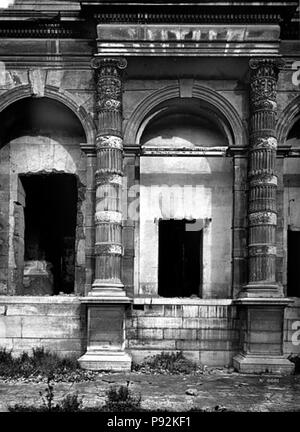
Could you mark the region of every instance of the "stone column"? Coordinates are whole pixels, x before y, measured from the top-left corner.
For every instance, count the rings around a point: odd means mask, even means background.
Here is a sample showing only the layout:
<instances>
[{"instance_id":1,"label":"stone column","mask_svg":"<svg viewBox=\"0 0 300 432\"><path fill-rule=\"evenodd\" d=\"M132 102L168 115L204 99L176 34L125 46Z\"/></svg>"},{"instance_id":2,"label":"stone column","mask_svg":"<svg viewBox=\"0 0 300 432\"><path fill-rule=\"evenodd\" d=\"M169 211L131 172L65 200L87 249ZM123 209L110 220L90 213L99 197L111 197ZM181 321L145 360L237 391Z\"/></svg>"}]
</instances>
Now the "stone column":
<instances>
[{"instance_id":1,"label":"stone column","mask_svg":"<svg viewBox=\"0 0 300 432\"><path fill-rule=\"evenodd\" d=\"M96 75L96 107L98 119L98 126L96 140L96 171L95 175L96 191L95 216L95 277L91 290L86 297L82 299L82 303L86 305L87 317L87 351L79 360L80 366L86 369L101 370L129 371L131 367L131 358L125 351L125 310L130 301L126 294L121 279L121 263L123 251L122 240L122 193L123 159L122 118L122 80L121 73L127 64L125 59L95 57L91 63Z\"/></svg>"},{"instance_id":2,"label":"stone column","mask_svg":"<svg viewBox=\"0 0 300 432\"><path fill-rule=\"evenodd\" d=\"M96 230L95 251L95 278L92 288L91 295L109 296L113 295L120 296L125 296L121 279L121 262L123 251L121 233L122 235L122 203L123 151L122 126L122 80L121 73L128 63L122 58L95 58L91 62L96 74L97 97L96 105L98 120L98 128L96 140L97 161L96 178L96 200L95 223Z\"/></svg>"},{"instance_id":3,"label":"stone column","mask_svg":"<svg viewBox=\"0 0 300 432\"><path fill-rule=\"evenodd\" d=\"M281 61L276 59L250 59L250 140L248 177L249 187L248 220L249 231L248 248L248 282L245 293L246 297L283 297L282 287L276 281L276 229L277 221L276 204L277 178L275 174L277 142L275 130L277 110L276 95L278 74Z\"/></svg>"},{"instance_id":4,"label":"stone column","mask_svg":"<svg viewBox=\"0 0 300 432\"><path fill-rule=\"evenodd\" d=\"M240 293L239 298L234 301L239 307L241 352L233 358L233 364L236 369L245 373L273 373L288 374L293 371L294 366L283 354L283 331L284 309L291 300L283 297L282 285L276 282L276 231L277 223L276 200L277 187L276 164L277 141L275 131L277 105L276 96L277 78L281 62L276 59L250 59L250 66L251 71L250 80L250 143L248 165L249 203L248 204L248 283Z\"/></svg>"}]
</instances>

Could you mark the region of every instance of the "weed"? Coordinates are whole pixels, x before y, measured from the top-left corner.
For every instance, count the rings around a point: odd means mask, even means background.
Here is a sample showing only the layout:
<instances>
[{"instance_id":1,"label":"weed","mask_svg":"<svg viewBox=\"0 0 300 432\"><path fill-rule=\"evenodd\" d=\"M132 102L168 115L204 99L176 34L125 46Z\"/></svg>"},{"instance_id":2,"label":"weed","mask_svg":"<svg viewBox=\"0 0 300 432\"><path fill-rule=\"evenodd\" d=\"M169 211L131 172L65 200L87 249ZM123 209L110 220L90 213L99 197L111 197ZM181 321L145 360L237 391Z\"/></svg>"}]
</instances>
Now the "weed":
<instances>
[{"instance_id":1,"label":"weed","mask_svg":"<svg viewBox=\"0 0 300 432\"><path fill-rule=\"evenodd\" d=\"M76 359L68 358L61 358L55 353L53 353L41 347L42 348L33 348L31 357L28 353L24 352L18 357L14 358L10 351L6 351L6 349L0 349L0 376L6 378L20 378L18 377L27 378L39 375L46 377L52 374L56 376L60 375L69 374L73 372L81 371L80 367Z\"/></svg>"},{"instance_id":2,"label":"weed","mask_svg":"<svg viewBox=\"0 0 300 432\"><path fill-rule=\"evenodd\" d=\"M71 412L80 411L82 407L82 398L78 398L78 393L66 395L59 403L55 404L54 401L55 396L54 391L54 383L53 385L54 376L51 374L49 374L47 380L47 386L44 391L45 392L40 391L39 393L42 400L42 405L38 406L27 405L23 405L17 404L13 406L9 406L8 409L11 412Z\"/></svg>"},{"instance_id":3,"label":"weed","mask_svg":"<svg viewBox=\"0 0 300 432\"><path fill-rule=\"evenodd\" d=\"M129 381L127 381L127 386L122 385L119 387L112 386L106 393L106 402L103 407L103 411L115 412L116 411L122 412L131 411L141 411L141 395L134 395L132 391L129 388Z\"/></svg>"},{"instance_id":4,"label":"weed","mask_svg":"<svg viewBox=\"0 0 300 432\"><path fill-rule=\"evenodd\" d=\"M141 371L162 373L181 374L192 374L199 370L199 366L197 364L186 358L183 356L182 352L170 353L163 353L150 357L146 358L145 361L140 364L133 364L132 371Z\"/></svg>"}]
</instances>

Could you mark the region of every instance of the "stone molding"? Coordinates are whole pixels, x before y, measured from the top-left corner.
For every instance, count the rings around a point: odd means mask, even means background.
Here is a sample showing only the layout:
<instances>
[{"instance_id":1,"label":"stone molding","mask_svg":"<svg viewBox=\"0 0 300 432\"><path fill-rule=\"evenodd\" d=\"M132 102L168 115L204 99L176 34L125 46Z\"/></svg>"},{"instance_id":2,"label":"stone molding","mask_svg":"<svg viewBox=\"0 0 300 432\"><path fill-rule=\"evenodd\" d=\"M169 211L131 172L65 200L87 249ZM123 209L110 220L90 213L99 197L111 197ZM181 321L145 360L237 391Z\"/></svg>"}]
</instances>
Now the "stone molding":
<instances>
[{"instance_id":1,"label":"stone molding","mask_svg":"<svg viewBox=\"0 0 300 432\"><path fill-rule=\"evenodd\" d=\"M217 92L207 87L195 83L192 92L192 97L199 100L207 103L213 113L219 115L223 122L228 122L228 126L224 132L226 133L230 146L247 146L247 132L240 116L236 110L226 98ZM159 105L172 99L180 98L180 88L179 84L174 84L155 91L141 101L131 115L126 126L124 133L124 141L125 145L139 144L139 140L151 113L155 108L159 109Z\"/></svg>"},{"instance_id":2,"label":"stone molding","mask_svg":"<svg viewBox=\"0 0 300 432\"><path fill-rule=\"evenodd\" d=\"M288 134L291 129L296 121L300 119L300 95L297 95L283 110L278 118L276 126L276 134L278 138L278 145L284 145L287 139Z\"/></svg>"},{"instance_id":3,"label":"stone molding","mask_svg":"<svg viewBox=\"0 0 300 432\"><path fill-rule=\"evenodd\" d=\"M110 24L97 24L97 41L98 55L109 56L124 55L128 57L133 56L205 56L209 55L218 56L274 56L278 55L279 49L280 26L276 24L244 24L181 24L180 26L172 24Z\"/></svg>"},{"instance_id":4,"label":"stone molding","mask_svg":"<svg viewBox=\"0 0 300 432\"><path fill-rule=\"evenodd\" d=\"M50 86L45 85L44 92L44 97L56 100L56 101L60 102L67 107L74 113L81 123L86 135L87 143L79 143L84 152L86 146L88 150L91 145L94 147L96 131L94 122L92 118L82 105L78 105L78 103L69 92L58 89L57 90ZM25 85L19 86L11 90L8 90L1 95L0 102L0 112L13 103L18 101L24 98L28 98L32 97L32 90L31 85Z\"/></svg>"}]
</instances>

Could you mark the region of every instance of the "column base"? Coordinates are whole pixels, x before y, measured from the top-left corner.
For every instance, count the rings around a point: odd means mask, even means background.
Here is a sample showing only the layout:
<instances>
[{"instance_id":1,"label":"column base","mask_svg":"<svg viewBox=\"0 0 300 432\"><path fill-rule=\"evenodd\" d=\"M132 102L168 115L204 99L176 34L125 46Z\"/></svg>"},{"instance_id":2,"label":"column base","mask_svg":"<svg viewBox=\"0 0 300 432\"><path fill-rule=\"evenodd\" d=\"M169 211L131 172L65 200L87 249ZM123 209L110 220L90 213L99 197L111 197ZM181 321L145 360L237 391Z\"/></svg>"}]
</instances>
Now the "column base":
<instances>
[{"instance_id":1,"label":"column base","mask_svg":"<svg viewBox=\"0 0 300 432\"><path fill-rule=\"evenodd\" d=\"M120 282L113 283L97 280L95 280L92 286L92 290L88 293L88 297L94 297L107 299L110 298L119 298L124 299L127 297L124 289L124 285Z\"/></svg>"},{"instance_id":2,"label":"column base","mask_svg":"<svg viewBox=\"0 0 300 432\"><path fill-rule=\"evenodd\" d=\"M280 298L284 297L283 288L282 286L276 283L272 284L264 283L261 284L257 283L252 283L254 284L249 284L245 286L239 294L238 298Z\"/></svg>"},{"instance_id":3,"label":"column base","mask_svg":"<svg viewBox=\"0 0 300 432\"><path fill-rule=\"evenodd\" d=\"M98 349L100 350L95 350L87 351L78 361L82 369L93 370L114 371L127 372L131 371L131 365L132 359L128 354L123 351L114 351L104 350Z\"/></svg>"},{"instance_id":4,"label":"column base","mask_svg":"<svg viewBox=\"0 0 300 432\"><path fill-rule=\"evenodd\" d=\"M294 371L294 364L287 359L282 356L275 356L244 354L240 353L233 358L233 366L238 372L248 374L268 373L284 375L291 375Z\"/></svg>"}]
</instances>

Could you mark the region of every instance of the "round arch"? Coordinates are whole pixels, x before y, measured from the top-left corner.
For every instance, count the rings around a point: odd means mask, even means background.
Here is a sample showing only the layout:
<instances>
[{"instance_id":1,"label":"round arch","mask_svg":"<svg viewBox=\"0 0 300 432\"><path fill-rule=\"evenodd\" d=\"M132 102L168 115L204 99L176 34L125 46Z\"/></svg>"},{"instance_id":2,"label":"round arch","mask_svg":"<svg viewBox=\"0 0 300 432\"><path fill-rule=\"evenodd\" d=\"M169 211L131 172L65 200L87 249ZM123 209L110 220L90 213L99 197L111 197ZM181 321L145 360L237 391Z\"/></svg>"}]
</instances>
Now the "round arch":
<instances>
[{"instance_id":1,"label":"round arch","mask_svg":"<svg viewBox=\"0 0 300 432\"><path fill-rule=\"evenodd\" d=\"M84 152L86 146L87 149L94 145L96 133L96 125L91 117L82 105L79 106L78 104L71 94L65 91L60 91L58 92L46 85L43 97L55 100L61 103L72 111L76 116L82 125L86 136L86 143L81 143L81 147ZM22 99L32 97L31 87L28 85L24 85L8 91L1 95L0 102L0 113L6 108L10 105Z\"/></svg>"},{"instance_id":2,"label":"round arch","mask_svg":"<svg viewBox=\"0 0 300 432\"><path fill-rule=\"evenodd\" d=\"M300 95L298 95L288 104L282 112L278 119L276 127L277 136L279 145L284 145L290 131L294 125L300 118Z\"/></svg>"},{"instance_id":3,"label":"round arch","mask_svg":"<svg viewBox=\"0 0 300 432\"><path fill-rule=\"evenodd\" d=\"M218 115L226 121L228 125L225 132L230 134L229 127L232 133L232 139L228 140L235 146L247 146L247 132L237 111L226 98L210 88L195 84L192 93L192 97L206 103L213 113ZM180 98L180 89L178 85L171 85L161 89L157 90L144 99L136 108L132 114L126 126L124 133L124 144L139 144L139 138L143 132L140 130L145 128L149 120L153 118L156 114L151 113L154 109L163 103L171 99Z\"/></svg>"}]
</instances>

